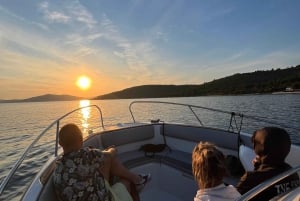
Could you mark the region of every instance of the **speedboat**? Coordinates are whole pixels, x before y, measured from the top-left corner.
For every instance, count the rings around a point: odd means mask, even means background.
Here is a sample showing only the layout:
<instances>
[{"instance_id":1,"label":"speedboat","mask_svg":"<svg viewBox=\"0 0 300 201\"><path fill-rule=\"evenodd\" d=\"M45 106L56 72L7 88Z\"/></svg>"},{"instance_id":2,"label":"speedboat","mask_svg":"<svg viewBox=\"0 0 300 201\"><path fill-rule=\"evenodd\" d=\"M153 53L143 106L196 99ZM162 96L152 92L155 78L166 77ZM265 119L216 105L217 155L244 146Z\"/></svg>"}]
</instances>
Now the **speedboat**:
<instances>
[{"instance_id":1,"label":"speedboat","mask_svg":"<svg viewBox=\"0 0 300 201\"><path fill-rule=\"evenodd\" d=\"M249 116L244 114L194 105L173 102L151 101L132 101L129 106L129 111L133 122L125 122L114 125L105 125L100 106L92 105L75 109L57 119L41 132L34 141L30 144L2 182L0 188L0 200L45 201L57 201L53 186L53 173L57 160L62 156L62 150L58 143L58 131L66 123L76 123L82 126L84 133L84 146L88 146L101 149L105 149L113 145L117 148L119 159L132 171L138 173L151 173L151 179L140 192L141 201L157 200L188 201L193 200L198 187L193 177L191 165L191 156L194 146L201 141L207 141L216 145L224 154L228 161L229 175L225 177L224 182L235 186L239 180L244 171L253 169L251 161L254 156L251 140L251 134L243 131L243 127L248 122L252 121L265 122L265 124L277 124L259 117ZM266 189L271 185L292 174L300 172L300 145L293 144L286 160L293 168L257 186L242 196L237 200L249 200ZM275 200L300 200L300 188L298 187L279 196ZM162 118L161 108L169 107L167 117L174 117L176 121ZM18 173L32 165L37 166L25 176ZM81 115L87 112L90 118L83 120ZM32 156L41 155L38 160ZM217 123L218 119L222 119L221 123ZM212 117L210 113L217 114ZM185 123L179 122L181 120Z\"/></svg>"}]
</instances>

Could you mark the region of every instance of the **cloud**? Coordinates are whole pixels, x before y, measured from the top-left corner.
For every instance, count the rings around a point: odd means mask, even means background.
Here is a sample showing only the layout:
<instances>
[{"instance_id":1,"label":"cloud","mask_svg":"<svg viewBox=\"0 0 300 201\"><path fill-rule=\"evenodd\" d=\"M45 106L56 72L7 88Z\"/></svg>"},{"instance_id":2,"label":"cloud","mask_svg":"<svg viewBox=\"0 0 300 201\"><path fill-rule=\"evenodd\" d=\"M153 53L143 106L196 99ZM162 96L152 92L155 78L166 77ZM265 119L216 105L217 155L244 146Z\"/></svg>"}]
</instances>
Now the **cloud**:
<instances>
[{"instance_id":1,"label":"cloud","mask_svg":"<svg viewBox=\"0 0 300 201\"><path fill-rule=\"evenodd\" d=\"M92 15L85 7L81 5L79 1L66 1L62 2L58 5L56 4L52 4L50 0L50 2L43 2L38 5L39 9L48 23L55 23L66 24L65 32L60 36L58 40L61 48L65 48L73 52L72 54L77 58L82 57L89 55L95 54L98 50L92 46L94 41L101 37L103 35L99 32L97 32L94 26L97 22ZM80 23L80 26L77 24Z\"/></svg>"},{"instance_id":2,"label":"cloud","mask_svg":"<svg viewBox=\"0 0 300 201\"><path fill-rule=\"evenodd\" d=\"M70 34L66 33L64 38L60 39L63 44L70 49L73 49L73 53L76 58L91 55L97 55L101 51L100 49L111 51L110 53L126 63L130 71L127 71L129 77L135 78L139 75L148 75L150 80L152 75L149 69L150 66L154 66L153 61L159 60L153 52L154 48L151 42L139 41L131 41L122 34L118 26L105 14L103 14L98 22L91 13L82 5L77 1L69 2L61 6L57 9L51 7L50 2L44 2L39 5L40 10L43 12L44 16L49 22L64 23L68 23L72 26L72 23L79 22L83 24L80 30L75 31ZM167 38L163 31L157 31L153 36L155 40L167 41ZM99 39L99 43L103 42L104 46L96 46L94 42ZM110 43L111 47L106 46ZM77 23L75 27L79 27ZM109 54L105 50L105 54ZM86 30L84 26L86 26Z\"/></svg>"},{"instance_id":3,"label":"cloud","mask_svg":"<svg viewBox=\"0 0 300 201\"><path fill-rule=\"evenodd\" d=\"M86 25L90 28L93 28L96 23L97 25L97 21L94 18L92 14L83 6L78 2L76 1L68 5L68 10L71 15L76 21L81 22Z\"/></svg>"},{"instance_id":4,"label":"cloud","mask_svg":"<svg viewBox=\"0 0 300 201\"><path fill-rule=\"evenodd\" d=\"M52 22L65 23L69 22L70 21L70 17L62 13L61 13L54 11L52 12L50 12L45 15L46 18Z\"/></svg>"},{"instance_id":5,"label":"cloud","mask_svg":"<svg viewBox=\"0 0 300 201\"><path fill-rule=\"evenodd\" d=\"M6 18L8 17L14 19L18 21L20 21L25 24L31 26L29 25L34 25L34 26L44 30L49 30L47 26L44 24L34 21L30 21L13 13L8 10L4 9L0 4L0 15L1 13L3 18L0 18L3 24L5 19Z\"/></svg>"},{"instance_id":6,"label":"cloud","mask_svg":"<svg viewBox=\"0 0 300 201\"><path fill-rule=\"evenodd\" d=\"M81 57L83 57L89 55L96 54L97 50L93 48L84 46L77 48L77 51L76 49L75 54Z\"/></svg>"},{"instance_id":7,"label":"cloud","mask_svg":"<svg viewBox=\"0 0 300 201\"><path fill-rule=\"evenodd\" d=\"M120 52L116 51L114 51L113 54L118 57L123 58L121 59L125 58L124 54Z\"/></svg>"},{"instance_id":8,"label":"cloud","mask_svg":"<svg viewBox=\"0 0 300 201\"><path fill-rule=\"evenodd\" d=\"M86 35L81 34L73 33L68 35L67 34L65 41L66 39L65 44L70 45L68 44L78 46L91 43L95 40L96 40L102 37L104 35L101 33L85 34Z\"/></svg>"},{"instance_id":9,"label":"cloud","mask_svg":"<svg viewBox=\"0 0 300 201\"><path fill-rule=\"evenodd\" d=\"M66 23L70 21L71 17L69 16L68 16L62 12L56 11L51 11L49 7L49 3L47 2L42 2L39 6L40 10L43 12L44 16L45 19L51 22L64 23Z\"/></svg>"},{"instance_id":10,"label":"cloud","mask_svg":"<svg viewBox=\"0 0 300 201\"><path fill-rule=\"evenodd\" d=\"M49 21L49 22L62 23L66 24L67 23L75 22L79 22L85 25L89 28L93 28L96 23L97 25L97 21L93 18L92 14L88 12L88 10L77 1L73 1L71 2L67 1L65 4L61 3L62 4L60 8L59 9L50 7L49 2L43 2L39 4L39 8L40 10L43 14L45 19Z\"/></svg>"},{"instance_id":11,"label":"cloud","mask_svg":"<svg viewBox=\"0 0 300 201\"><path fill-rule=\"evenodd\" d=\"M121 35L119 31L117 26L104 14L102 18L101 24L104 28L106 30L105 37L115 43L120 49L121 54L125 56L124 57L128 65L129 69L130 69L137 72L145 71L149 70L147 68L147 64L139 58L133 44L127 39Z\"/></svg>"},{"instance_id":12,"label":"cloud","mask_svg":"<svg viewBox=\"0 0 300 201\"><path fill-rule=\"evenodd\" d=\"M155 38L159 40L161 40L165 42L168 42L169 40L166 33L165 33L161 31L157 31L155 34Z\"/></svg>"}]
</instances>

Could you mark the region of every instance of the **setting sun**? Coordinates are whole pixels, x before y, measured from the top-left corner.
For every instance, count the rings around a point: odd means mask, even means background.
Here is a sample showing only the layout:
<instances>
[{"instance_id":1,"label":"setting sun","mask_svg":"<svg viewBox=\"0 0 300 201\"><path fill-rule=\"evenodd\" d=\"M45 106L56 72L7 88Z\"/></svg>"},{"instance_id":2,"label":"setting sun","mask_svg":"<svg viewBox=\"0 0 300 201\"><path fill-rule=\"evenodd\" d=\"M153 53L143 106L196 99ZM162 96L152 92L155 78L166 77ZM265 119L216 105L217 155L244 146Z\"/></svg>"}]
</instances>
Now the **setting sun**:
<instances>
[{"instance_id":1,"label":"setting sun","mask_svg":"<svg viewBox=\"0 0 300 201\"><path fill-rule=\"evenodd\" d=\"M85 90L89 89L91 85L91 79L89 77L82 75L84 76L80 76L77 80L76 84L80 89Z\"/></svg>"}]
</instances>

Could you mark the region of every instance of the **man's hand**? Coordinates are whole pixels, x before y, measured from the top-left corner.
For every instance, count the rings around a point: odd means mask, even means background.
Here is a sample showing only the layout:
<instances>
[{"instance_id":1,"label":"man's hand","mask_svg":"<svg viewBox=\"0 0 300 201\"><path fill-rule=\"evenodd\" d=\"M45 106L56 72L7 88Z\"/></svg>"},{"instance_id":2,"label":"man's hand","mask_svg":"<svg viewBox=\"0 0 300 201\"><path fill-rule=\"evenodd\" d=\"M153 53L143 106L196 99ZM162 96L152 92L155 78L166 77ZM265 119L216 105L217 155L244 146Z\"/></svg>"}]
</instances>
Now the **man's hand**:
<instances>
[{"instance_id":1,"label":"man's hand","mask_svg":"<svg viewBox=\"0 0 300 201\"><path fill-rule=\"evenodd\" d=\"M113 158L114 157L115 157L117 153L117 150L113 144L112 146L110 146L105 149L104 148L104 152L107 152L111 154Z\"/></svg>"}]
</instances>

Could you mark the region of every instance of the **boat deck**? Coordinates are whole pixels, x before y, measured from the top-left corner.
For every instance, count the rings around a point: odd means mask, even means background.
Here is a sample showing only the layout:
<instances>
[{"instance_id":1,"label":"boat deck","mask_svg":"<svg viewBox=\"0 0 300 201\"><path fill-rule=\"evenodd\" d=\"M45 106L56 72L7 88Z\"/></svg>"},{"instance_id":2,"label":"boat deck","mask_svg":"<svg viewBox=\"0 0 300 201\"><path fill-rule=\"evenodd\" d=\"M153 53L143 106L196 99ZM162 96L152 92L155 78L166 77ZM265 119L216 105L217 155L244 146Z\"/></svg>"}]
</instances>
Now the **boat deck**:
<instances>
[{"instance_id":1,"label":"boat deck","mask_svg":"<svg viewBox=\"0 0 300 201\"><path fill-rule=\"evenodd\" d=\"M134 172L139 173L151 173L151 180L147 183L145 187L140 193L141 201L148 201L153 200L162 201L167 200L184 201L193 200L194 197L198 188L196 182L193 177L192 173L191 158L191 153L188 153L176 150L167 150L152 157L145 157L144 153L140 151L136 151L128 153L123 153L121 158L128 160L123 162ZM239 180L240 175L236 176L229 176L224 178L224 182L232 185L236 185Z\"/></svg>"},{"instance_id":2,"label":"boat deck","mask_svg":"<svg viewBox=\"0 0 300 201\"><path fill-rule=\"evenodd\" d=\"M123 163L132 171L136 173L151 173L151 179L142 190L140 194L141 201L147 201L154 200L159 201L164 200L185 201L192 200L197 190L197 185L192 174L191 159L191 155L192 154L176 150L166 150L151 157L144 156L144 152L136 150L120 154L119 156ZM52 201L57 200L55 195L51 178L47 183L45 189L39 198L39 200L48 201L46 200ZM235 185L239 179L239 176L231 176L224 179L224 183Z\"/></svg>"},{"instance_id":3,"label":"boat deck","mask_svg":"<svg viewBox=\"0 0 300 201\"><path fill-rule=\"evenodd\" d=\"M144 165L137 168L132 169L132 171L137 172L148 172L152 175L151 179L140 193L140 197L141 201L150 201L154 200L161 201L167 200L182 201L188 201L192 200L197 190L197 186L196 183L190 175L187 175L167 165L156 163L150 163Z\"/></svg>"}]
</instances>

